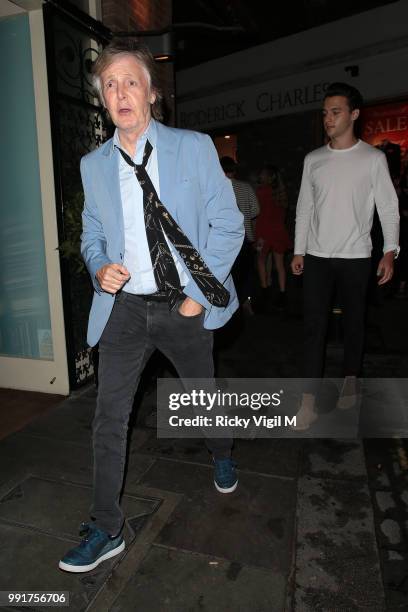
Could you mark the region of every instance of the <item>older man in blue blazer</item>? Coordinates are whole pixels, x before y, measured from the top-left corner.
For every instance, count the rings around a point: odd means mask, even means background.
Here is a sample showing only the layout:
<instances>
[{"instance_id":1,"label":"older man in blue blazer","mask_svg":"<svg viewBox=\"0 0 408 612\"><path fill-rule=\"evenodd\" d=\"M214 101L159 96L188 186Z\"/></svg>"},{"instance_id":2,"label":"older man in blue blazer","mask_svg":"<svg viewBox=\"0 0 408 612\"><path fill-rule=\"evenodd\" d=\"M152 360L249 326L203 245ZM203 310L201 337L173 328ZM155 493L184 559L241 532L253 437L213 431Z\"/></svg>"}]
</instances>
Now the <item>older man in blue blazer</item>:
<instances>
[{"instance_id":1,"label":"older man in blue blazer","mask_svg":"<svg viewBox=\"0 0 408 612\"><path fill-rule=\"evenodd\" d=\"M243 218L237 207L231 184L224 175L211 139L203 134L166 127L160 123L160 93L154 61L148 50L137 42L123 39L109 43L94 65L95 86L116 128L113 138L81 160L81 172L85 196L83 219L82 253L94 285L94 296L89 320L88 341L92 347L99 342L99 383L97 407L93 425L94 473L92 520L82 525L83 539L80 545L69 551L58 564L61 569L72 572L89 572L103 561L120 553L125 547L122 532L124 516L120 506L120 497L123 481L129 415L141 373L153 350L158 349L169 358L182 378L211 378L214 373L212 352L213 340L212 331L226 323L239 306L230 271L244 238ZM231 457L232 439L206 440L214 459L214 482L218 492L229 493L235 489L238 481Z\"/></svg>"}]
</instances>

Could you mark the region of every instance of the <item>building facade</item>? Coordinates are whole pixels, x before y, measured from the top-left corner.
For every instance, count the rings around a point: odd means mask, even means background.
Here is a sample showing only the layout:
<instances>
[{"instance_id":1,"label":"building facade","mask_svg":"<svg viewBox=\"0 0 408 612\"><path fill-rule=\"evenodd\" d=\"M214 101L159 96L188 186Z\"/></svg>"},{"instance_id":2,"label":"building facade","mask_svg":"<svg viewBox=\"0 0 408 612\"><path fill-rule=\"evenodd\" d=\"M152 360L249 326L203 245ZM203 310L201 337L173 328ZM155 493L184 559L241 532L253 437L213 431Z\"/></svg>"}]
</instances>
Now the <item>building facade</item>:
<instances>
[{"instance_id":1,"label":"building facade","mask_svg":"<svg viewBox=\"0 0 408 612\"><path fill-rule=\"evenodd\" d=\"M115 2L104 0L2 0L0 7L0 46L2 54L1 73L4 93L0 101L4 154L0 170L2 188L0 214L0 249L2 264L0 279L0 386L4 387L63 394L85 382L93 375L93 363L90 349L86 346L86 330L92 287L78 255L78 245L83 197L79 171L80 157L101 144L113 132L91 87L91 65L114 32L138 32L141 39L146 31L166 29L171 23L171 4L170 0ZM172 65L161 65L163 87L170 109L175 108Z\"/></svg>"},{"instance_id":2,"label":"building facade","mask_svg":"<svg viewBox=\"0 0 408 612\"><path fill-rule=\"evenodd\" d=\"M293 220L302 169L303 158L307 152L323 144L324 138L320 111L325 90L329 83L336 81L348 82L361 90L367 105L362 118L362 137L372 144L382 146L388 139L401 148L401 169L407 162L408 130L408 82L404 76L408 60L408 4L403 0L256 47L176 73L178 126L207 132L212 135L220 154L228 154L237 159L249 177L254 177L263 163L274 163L282 169L288 187Z\"/></svg>"}]
</instances>

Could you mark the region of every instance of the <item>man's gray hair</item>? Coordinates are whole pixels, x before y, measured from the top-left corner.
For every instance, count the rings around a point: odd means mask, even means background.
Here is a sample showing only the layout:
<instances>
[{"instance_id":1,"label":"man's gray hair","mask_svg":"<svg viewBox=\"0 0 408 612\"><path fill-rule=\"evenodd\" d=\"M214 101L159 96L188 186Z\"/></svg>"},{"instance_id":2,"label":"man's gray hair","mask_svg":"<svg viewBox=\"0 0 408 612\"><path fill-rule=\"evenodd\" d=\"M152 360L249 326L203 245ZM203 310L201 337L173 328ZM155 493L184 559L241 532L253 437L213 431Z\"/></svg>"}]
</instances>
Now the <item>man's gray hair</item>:
<instances>
[{"instance_id":1,"label":"man's gray hair","mask_svg":"<svg viewBox=\"0 0 408 612\"><path fill-rule=\"evenodd\" d=\"M161 121L163 117L161 103L162 99L162 95L158 73L157 66L151 53L147 47L135 39L130 38L115 38L104 48L93 65L92 69L93 85L102 103L104 104L101 79L102 74L119 56L128 55L132 56L141 66L144 71L148 81L150 91L155 94L155 101L151 106L151 112L154 119Z\"/></svg>"}]
</instances>

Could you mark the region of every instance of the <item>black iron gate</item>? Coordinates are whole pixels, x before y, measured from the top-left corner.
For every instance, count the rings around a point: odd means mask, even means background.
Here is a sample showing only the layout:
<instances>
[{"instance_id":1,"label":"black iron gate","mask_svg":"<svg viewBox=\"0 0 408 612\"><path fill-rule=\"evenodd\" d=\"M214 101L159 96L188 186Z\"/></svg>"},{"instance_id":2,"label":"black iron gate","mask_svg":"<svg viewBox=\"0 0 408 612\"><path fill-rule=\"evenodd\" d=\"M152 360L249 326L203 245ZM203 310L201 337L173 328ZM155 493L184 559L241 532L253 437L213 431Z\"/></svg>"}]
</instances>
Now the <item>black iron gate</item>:
<instances>
[{"instance_id":1,"label":"black iron gate","mask_svg":"<svg viewBox=\"0 0 408 612\"><path fill-rule=\"evenodd\" d=\"M79 238L81 230L81 213L83 206L83 195L79 169L80 157L97 147L111 135L100 105L92 89L91 80L91 66L103 46L110 38L111 34L103 25L68 4L51 0L43 6L47 62L56 199L61 264L65 325L70 382L71 388L75 388L87 381L93 374L93 368L91 352L86 343L86 326L92 295L92 286L79 254Z\"/></svg>"}]
</instances>

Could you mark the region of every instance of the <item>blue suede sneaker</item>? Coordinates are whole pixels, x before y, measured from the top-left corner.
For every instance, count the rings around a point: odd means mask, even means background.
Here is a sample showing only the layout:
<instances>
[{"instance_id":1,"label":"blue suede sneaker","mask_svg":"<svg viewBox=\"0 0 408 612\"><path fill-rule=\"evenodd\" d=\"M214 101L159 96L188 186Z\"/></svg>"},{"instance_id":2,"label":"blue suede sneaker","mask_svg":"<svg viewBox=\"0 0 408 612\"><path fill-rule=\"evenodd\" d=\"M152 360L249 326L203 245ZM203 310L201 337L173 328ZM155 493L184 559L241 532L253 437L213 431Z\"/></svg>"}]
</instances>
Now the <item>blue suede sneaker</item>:
<instances>
[{"instance_id":1,"label":"blue suede sneaker","mask_svg":"<svg viewBox=\"0 0 408 612\"><path fill-rule=\"evenodd\" d=\"M68 552L59 563L59 568L65 571L78 573L90 571L97 567L100 563L122 552L125 547L125 542L121 534L116 537L112 537L92 524L82 523L80 529L80 534L85 536L79 545Z\"/></svg>"},{"instance_id":2,"label":"blue suede sneaker","mask_svg":"<svg viewBox=\"0 0 408 612\"><path fill-rule=\"evenodd\" d=\"M235 464L230 457L225 458L214 458L214 483L217 490L222 493L232 493L237 487L238 483L238 479L235 468Z\"/></svg>"}]
</instances>

